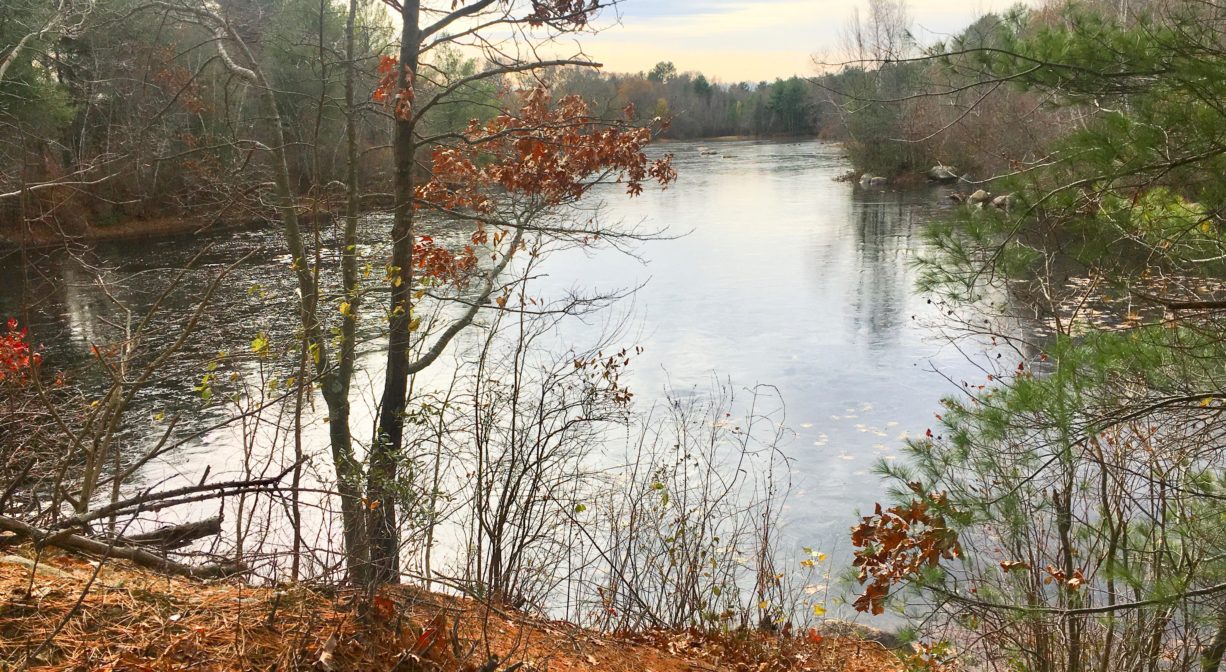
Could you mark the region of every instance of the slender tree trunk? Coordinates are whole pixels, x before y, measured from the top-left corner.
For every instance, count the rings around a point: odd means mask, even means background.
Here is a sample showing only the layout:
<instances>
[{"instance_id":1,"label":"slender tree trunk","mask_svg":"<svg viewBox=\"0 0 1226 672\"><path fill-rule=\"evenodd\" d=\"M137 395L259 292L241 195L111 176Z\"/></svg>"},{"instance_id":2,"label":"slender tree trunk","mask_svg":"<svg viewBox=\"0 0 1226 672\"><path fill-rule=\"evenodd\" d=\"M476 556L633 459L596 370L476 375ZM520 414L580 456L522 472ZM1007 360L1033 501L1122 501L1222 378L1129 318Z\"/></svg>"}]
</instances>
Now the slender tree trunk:
<instances>
[{"instance_id":1,"label":"slender tree trunk","mask_svg":"<svg viewBox=\"0 0 1226 672\"><path fill-rule=\"evenodd\" d=\"M1217 631L1211 643L1201 654L1200 668L1202 672L1219 672L1224 654L1226 656L1226 610L1219 617Z\"/></svg>"},{"instance_id":2,"label":"slender tree trunk","mask_svg":"<svg viewBox=\"0 0 1226 672\"><path fill-rule=\"evenodd\" d=\"M348 392L349 379L330 369L328 362L327 346L318 312L319 289L317 279L310 269L296 208L297 201L289 173L283 119L273 90L246 44L224 21L206 11L199 11L200 15L213 22L218 42L218 53L225 65L254 86L267 115L271 118L273 138L271 148L277 211L282 220L283 234L290 252L300 295L300 313L308 350L329 414L330 446L337 478L337 487L341 500L342 522L347 568L351 580L360 584L369 584L369 536L366 528L359 466L354 456L349 421ZM238 45L251 68L243 68L223 49L226 40Z\"/></svg>"},{"instance_id":3,"label":"slender tree trunk","mask_svg":"<svg viewBox=\"0 0 1226 672\"><path fill-rule=\"evenodd\" d=\"M390 319L384 391L382 395L377 433L372 446L368 479L368 495L371 501L370 532L372 545L371 560L378 581L397 582L399 578L399 538L396 483L403 450L403 423L408 388L409 366L414 224L413 198L414 190L413 171L416 148L413 117L397 105L394 141L395 182L394 189L395 202L392 235L393 249L392 256L393 278L390 301ZM413 90L420 48L420 0L407 0L403 3L401 42L397 94Z\"/></svg>"},{"instance_id":4,"label":"slender tree trunk","mask_svg":"<svg viewBox=\"0 0 1226 672\"><path fill-rule=\"evenodd\" d=\"M16 62L31 40L40 39L46 34L55 30L64 19L65 7L65 1L61 0L52 11L46 23L40 30L24 35L16 44L9 48L8 52L0 62L0 82L3 82L10 67Z\"/></svg>"},{"instance_id":5,"label":"slender tree trunk","mask_svg":"<svg viewBox=\"0 0 1226 672\"><path fill-rule=\"evenodd\" d=\"M355 93L357 59L355 40L358 0L350 0L346 24L346 63L344 85L346 124L346 165L347 203L341 255L343 291L350 308L342 314L341 338L336 372L325 381L321 389L330 413L329 426L330 441L342 498L342 510L350 572L353 580L363 585L371 584L373 577L370 564L370 540L362 491L361 470L353 451L350 417L350 392L356 357L356 330L361 294L358 284L357 231L359 206L357 116Z\"/></svg>"}]
</instances>

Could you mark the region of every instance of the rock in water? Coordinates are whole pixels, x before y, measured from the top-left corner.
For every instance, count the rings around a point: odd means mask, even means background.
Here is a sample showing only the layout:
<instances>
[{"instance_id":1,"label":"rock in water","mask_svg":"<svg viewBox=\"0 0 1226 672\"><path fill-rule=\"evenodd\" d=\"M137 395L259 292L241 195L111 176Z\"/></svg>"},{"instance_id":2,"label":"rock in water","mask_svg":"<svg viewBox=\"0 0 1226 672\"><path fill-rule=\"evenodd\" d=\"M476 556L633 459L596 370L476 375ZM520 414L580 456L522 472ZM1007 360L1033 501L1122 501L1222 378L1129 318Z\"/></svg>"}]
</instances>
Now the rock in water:
<instances>
[{"instance_id":1,"label":"rock in water","mask_svg":"<svg viewBox=\"0 0 1226 672\"><path fill-rule=\"evenodd\" d=\"M990 201L992 197L990 193L982 189L979 189L970 195L968 199L968 203L979 205Z\"/></svg>"},{"instance_id":2,"label":"rock in water","mask_svg":"<svg viewBox=\"0 0 1226 672\"><path fill-rule=\"evenodd\" d=\"M871 178L870 183L871 186L881 187L882 186L886 186L888 179L884 177L875 176Z\"/></svg>"},{"instance_id":3,"label":"rock in water","mask_svg":"<svg viewBox=\"0 0 1226 672\"><path fill-rule=\"evenodd\" d=\"M930 180L941 182L952 182L959 179L955 168L942 165L938 165L933 167L928 171L927 175Z\"/></svg>"}]
</instances>

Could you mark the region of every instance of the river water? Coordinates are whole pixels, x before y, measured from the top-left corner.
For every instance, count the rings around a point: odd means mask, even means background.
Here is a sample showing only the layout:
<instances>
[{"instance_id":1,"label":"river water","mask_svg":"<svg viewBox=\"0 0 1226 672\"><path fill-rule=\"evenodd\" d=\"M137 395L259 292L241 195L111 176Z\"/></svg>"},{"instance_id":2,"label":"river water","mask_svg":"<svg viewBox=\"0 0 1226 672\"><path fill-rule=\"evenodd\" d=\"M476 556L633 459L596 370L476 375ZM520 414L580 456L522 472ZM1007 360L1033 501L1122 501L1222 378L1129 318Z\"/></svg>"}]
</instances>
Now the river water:
<instances>
[{"instance_id":1,"label":"river water","mask_svg":"<svg viewBox=\"0 0 1226 672\"><path fill-rule=\"evenodd\" d=\"M885 498L883 485L871 470L878 461L896 459L905 439L932 427L940 398L976 371L963 353L942 336L940 311L915 292L912 262L921 248L923 226L943 207L940 189L871 190L833 179L850 169L836 145L817 142L727 142L673 143L652 150L673 152L680 180L672 187L628 199L619 187L605 188L603 218L667 231L668 237L635 245L632 254L569 250L546 260L534 291L559 296L573 287L597 292L639 287L633 297L610 309L627 320L628 344L644 348L623 379L644 407L666 390L708 390L715 379L741 390L759 384L773 386L786 407L793 492L783 519L788 540L847 558L847 530L858 512ZM0 256L0 315L22 317L53 367L73 370L86 361L90 344L111 341L117 332L103 320L120 318L119 303L143 313L162 289L203 248L198 265L162 303L167 315L186 312L215 272L247 253L253 254L220 289L213 308L201 315L200 335L141 398L139 412L160 416L183 411L184 450L149 467L148 479L195 481L205 467L224 473L241 452L234 429L207 430L222 415L200 407L201 358L221 350L244 350L258 331L288 339L296 322L288 263L275 230L246 230L155 242L98 245L79 258L65 255ZM577 341L594 338L608 320L566 321L559 336ZM127 438L135 448L156 439L163 427L150 421ZM363 224L366 237L376 241L387 219L372 215ZM97 274L112 283L109 297L93 279ZM174 321L157 328L172 334Z\"/></svg>"}]
</instances>

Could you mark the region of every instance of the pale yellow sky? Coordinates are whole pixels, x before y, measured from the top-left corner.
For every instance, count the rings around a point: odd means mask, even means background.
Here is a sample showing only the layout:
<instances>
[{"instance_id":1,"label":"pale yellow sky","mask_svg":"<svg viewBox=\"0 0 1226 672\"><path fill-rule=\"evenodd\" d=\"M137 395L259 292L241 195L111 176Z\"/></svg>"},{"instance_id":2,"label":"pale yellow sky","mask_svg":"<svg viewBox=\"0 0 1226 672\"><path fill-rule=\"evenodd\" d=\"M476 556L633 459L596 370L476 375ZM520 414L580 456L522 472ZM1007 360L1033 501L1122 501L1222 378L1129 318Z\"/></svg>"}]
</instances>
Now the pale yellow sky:
<instances>
[{"instance_id":1,"label":"pale yellow sky","mask_svg":"<svg viewBox=\"0 0 1226 672\"><path fill-rule=\"evenodd\" d=\"M583 36L584 51L614 72L646 71L659 61L672 61L679 71L701 71L711 78L726 82L772 80L778 77L815 74L814 54L836 60L841 35L857 6L864 15L867 0L622 0L620 25L612 25L596 36ZM955 32L989 11L1000 11L1017 4L1019 0L912 0L909 5L917 36L923 44Z\"/></svg>"}]
</instances>

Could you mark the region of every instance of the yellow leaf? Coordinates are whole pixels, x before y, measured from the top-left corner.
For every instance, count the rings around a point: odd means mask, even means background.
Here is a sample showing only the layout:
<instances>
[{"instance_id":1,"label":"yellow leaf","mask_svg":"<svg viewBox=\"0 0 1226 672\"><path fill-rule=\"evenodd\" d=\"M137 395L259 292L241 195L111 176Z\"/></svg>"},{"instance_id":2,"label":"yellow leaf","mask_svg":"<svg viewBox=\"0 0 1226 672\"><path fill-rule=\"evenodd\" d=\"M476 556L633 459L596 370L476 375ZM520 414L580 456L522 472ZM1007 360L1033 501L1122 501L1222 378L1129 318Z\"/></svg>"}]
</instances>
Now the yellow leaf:
<instances>
[{"instance_id":1,"label":"yellow leaf","mask_svg":"<svg viewBox=\"0 0 1226 672\"><path fill-rule=\"evenodd\" d=\"M1211 405L1213 401L1213 397L1206 397L1202 399L1199 405L1203 408Z\"/></svg>"},{"instance_id":2,"label":"yellow leaf","mask_svg":"<svg viewBox=\"0 0 1226 672\"><path fill-rule=\"evenodd\" d=\"M264 332L260 332L251 342L251 348L254 353L261 356L267 353L269 342L267 336Z\"/></svg>"},{"instance_id":3,"label":"yellow leaf","mask_svg":"<svg viewBox=\"0 0 1226 672\"><path fill-rule=\"evenodd\" d=\"M421 319L418 317L414 317L410 322L408 327L410 332L416 331L420 327Z\"/></svg>"},{"instance_id":4,"label":"yellow leaf","mask_svg":"<svg viewBox=\"0 0 1226 672\"><path fill-rule=\"evenodd\" d=\"M816 564L814 560L810 559L805 559L800 562L800 566L808 568L813 568Z\"/></svg>"},{"instance_id":5,"label":"yellow leaf","mask_svg":"<svg viewBox=\"0 0 1226 672\"><path fill-rule=\"evenodd\" d=\"M820 552L817 554L817 558L818 562L824 562L826 559L826 554Z\"/></svg>"},{"instance_id":6,"label":"yellow leaf","mask_svg":"<svg viewBox=\"0 0 1226 672\"><path fill-rule=\"evenodd\" d=\"M351 306L350 302L346 301L340 304L339 308L339 312L343 315L347 317L350 315L351 310Z\"/></svg>"},{"instance_id":7,"label":"yellow leaf","mask_svg":"<svg viewBox=\"0 0 1226 672\"><path fill-rule=\"evenodd\" d=\"M823 605L819 604L814 604L813 609L814 615L820 617L826 615L826 609Z\"/></svg>"},{"instance_id":8,"label":"yellow leaf","mask_svg":"<svg viewBox=\"0 0 1226 672\"><path fill-rule=\"evenodd\" d=\"M769 604L766 600L763 600L758 603L759 610L765 610L768 608Z\"/></svg>"}]
</instances>

